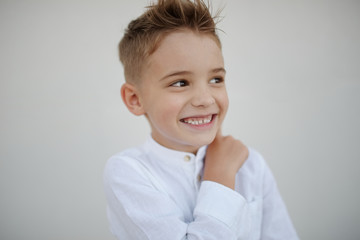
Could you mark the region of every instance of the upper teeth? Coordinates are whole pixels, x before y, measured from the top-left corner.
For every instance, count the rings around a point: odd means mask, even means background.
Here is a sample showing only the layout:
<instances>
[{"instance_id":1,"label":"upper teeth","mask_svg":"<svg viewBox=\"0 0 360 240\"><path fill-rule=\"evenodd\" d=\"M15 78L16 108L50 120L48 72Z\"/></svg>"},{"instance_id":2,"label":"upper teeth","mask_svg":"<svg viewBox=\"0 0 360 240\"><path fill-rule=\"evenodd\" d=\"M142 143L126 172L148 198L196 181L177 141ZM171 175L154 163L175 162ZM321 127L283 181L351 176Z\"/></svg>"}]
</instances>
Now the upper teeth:
<instances>
[{"instance_id":1,"label":"upper teeth","mask_svg":"<svg viewBox=\"0 0 360 240\"><path fill-rule=\"evenodd\" d=\"M210 114L208 117L204 118L192 118L184 119L184 122L189 124L196 125L206 124L211 122L212 117Z\"/></svg>"}]
</instances>

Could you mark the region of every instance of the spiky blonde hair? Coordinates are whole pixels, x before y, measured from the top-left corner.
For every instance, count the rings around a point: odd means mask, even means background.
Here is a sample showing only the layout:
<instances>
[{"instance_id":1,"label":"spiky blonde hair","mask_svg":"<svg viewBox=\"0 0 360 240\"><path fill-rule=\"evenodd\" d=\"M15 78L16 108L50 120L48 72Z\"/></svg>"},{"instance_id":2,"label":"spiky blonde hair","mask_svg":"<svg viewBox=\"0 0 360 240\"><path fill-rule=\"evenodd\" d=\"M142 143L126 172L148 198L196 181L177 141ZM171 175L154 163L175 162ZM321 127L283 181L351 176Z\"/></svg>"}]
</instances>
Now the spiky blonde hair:
<instances>
[{"instance_id":1,"label":"spiky blonde hair","mask_svg":"<svg viewBox=\"0 0 360 240\"><path fill-rule=\"evenodd\" d=\"M125 81L136 85L141 77L142 70L147 59L157 48L162 39L168 34L177 30L185 29L189 29L195 32L208 34L213 37L221 48L221 43L216 31L216 20L219 15L218 11L215 16L211 16L209 3L207 4L202 0L160 0L155 4L151 4L141 16L129 23L124 35L119 44L119 52L120 60L124 67Z\"/></svg>"}]
</instances>

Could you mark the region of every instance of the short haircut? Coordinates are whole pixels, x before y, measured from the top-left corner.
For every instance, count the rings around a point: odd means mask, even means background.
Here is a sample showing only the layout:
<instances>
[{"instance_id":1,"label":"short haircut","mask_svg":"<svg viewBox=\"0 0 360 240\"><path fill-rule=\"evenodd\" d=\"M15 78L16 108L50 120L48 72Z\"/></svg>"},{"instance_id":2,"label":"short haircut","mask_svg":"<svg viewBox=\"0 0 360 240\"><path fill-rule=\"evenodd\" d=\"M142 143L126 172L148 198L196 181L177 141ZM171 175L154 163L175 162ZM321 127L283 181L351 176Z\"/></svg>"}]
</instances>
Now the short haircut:
<instances>
[{"instance_id":1,"label":"short haircut","mask_svg":"<svg viewBox=\"0 0 360 240\"><path fill-rule=\"evenodd\" d=\"M177 30L188 29L198 33L205 33L214 38L221 49L221 43L216 31L216 24L215 20L218 19L219 11L213 17L210 11L210 4L206 3L202 0L158 0L157 4L151 4L141 16L129 23L124 35L119 44L119 52L120 60L124 67L125 81L134 84L139 83L142 71L147 59L157 48L162 39L168 34Z\"/></svg>"}]
</instances>

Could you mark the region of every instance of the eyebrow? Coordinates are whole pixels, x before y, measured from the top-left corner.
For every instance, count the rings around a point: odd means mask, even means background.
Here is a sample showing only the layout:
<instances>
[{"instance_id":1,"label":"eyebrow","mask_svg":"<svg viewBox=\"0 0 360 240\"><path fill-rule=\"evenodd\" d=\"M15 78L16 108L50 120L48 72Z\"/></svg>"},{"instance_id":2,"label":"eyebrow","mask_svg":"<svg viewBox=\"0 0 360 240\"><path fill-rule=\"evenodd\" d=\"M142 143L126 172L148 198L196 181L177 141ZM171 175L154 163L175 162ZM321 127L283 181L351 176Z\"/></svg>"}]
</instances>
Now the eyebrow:
<instances>
[{"instance_id":1,"label":"eyebrow","mask_svg":"<svg viewBox=\"0 0 360 240\"><path fill-rule=\"evenodd\" d=\"M226 70L225 69L221 67L222 68L217 68L212 70L212 71L210 72L215 73L221 72L226 73Z\"/></svg>"},{"instance_id":2,"label":"eyebrow","mask_svg":"<svg viewBox=\"0 0 360 240\"><path fill-rule=\"evenodd\" d=\"M160 81L170 77L182 75L189 75L193 73L190 71L175 71L177 72L173 72L167 75L166 75L160 79ZM221 72L226 73L226 70L224 68L220 67L221 68L216 68L211 70L210 73L217 73Z\"/></svg>"},{"instance_id":3,"label":"eyebrow","mask_svg":"<svg viewBox=\"0 0 360 240\"><path fill-rule=\"evenodd\" d=\"M189 71L175 71L177 72L173 72L161 78L160 81L170 77L181 75L189 75L192 73Z\"/></svg>"}]
</instances>

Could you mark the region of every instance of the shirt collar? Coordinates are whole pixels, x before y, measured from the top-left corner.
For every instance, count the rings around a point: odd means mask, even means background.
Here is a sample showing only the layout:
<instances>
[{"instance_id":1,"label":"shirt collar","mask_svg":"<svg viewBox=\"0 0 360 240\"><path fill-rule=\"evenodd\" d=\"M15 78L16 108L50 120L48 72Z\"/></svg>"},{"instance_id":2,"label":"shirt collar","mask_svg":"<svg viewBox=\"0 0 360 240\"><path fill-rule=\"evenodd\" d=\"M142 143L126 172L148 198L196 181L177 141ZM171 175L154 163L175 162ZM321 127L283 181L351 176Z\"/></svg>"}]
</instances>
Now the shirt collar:
<instances>
[{"instance_id":1,"label":"shirt collar","mask_svg":"<svg viewBox=\"0 0 360 240\"><path fill-rule=\"evenodd\" d=\"M148 154L152 156L154 156L158 159L164 161L168 164L191 165L197 165L201 162L202 163L204 159L206 153L207 145L200 147L197 152L196 155L192 153L180 151L178 151L164 147L158 143L150 136L146 142L145 141L144 147Z\"/></svg>"}]
</instances>

